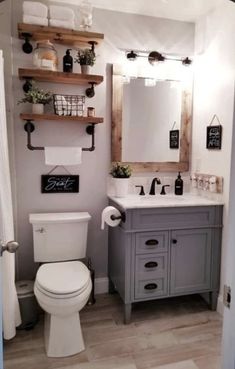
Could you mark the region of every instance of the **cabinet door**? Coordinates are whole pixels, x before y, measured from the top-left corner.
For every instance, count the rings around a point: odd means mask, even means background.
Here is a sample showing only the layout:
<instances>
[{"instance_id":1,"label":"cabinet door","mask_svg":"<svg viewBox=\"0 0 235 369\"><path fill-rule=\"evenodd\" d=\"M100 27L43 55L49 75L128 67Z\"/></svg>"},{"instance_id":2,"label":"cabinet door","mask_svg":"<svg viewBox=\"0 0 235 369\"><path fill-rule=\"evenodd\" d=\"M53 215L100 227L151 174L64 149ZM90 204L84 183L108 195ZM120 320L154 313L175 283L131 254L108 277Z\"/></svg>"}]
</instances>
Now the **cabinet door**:
<instances>
[{"instance_id":1,"label":"cabinet door","mask_svg":"<svg viewBox=\"0 0 235 369\"><path fill-rule=\"evenodd\" d=\"M198 292L209 289L211 284L211 229L194 229L192 230L187 230L171 231L171 265L170 288L170 294L183 294L189 292Z\"/></svg>"}]
</instances>

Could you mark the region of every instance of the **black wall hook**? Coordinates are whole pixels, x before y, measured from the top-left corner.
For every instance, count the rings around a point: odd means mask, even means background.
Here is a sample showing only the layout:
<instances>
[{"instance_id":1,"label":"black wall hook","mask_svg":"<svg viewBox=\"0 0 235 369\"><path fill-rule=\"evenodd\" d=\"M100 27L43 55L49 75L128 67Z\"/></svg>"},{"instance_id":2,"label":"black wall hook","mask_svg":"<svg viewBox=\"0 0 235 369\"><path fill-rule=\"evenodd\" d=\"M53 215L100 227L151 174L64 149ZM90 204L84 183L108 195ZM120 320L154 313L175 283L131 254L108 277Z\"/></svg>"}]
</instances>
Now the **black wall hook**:
<instances>
[{"instance_id":1,"label":"black wall hook","mask_svg":"<svg viewBox=\"0 0 235 369\"><path fill-rule=\"evenodd\" d=\"M22 44L22 49L24 53L28 54L32 53L33 49L33 47L31 43L30 42L30 38L33 36L29 33L22 33L22 35L25 41L23 45Z\"/></svg>"}]
</instances>

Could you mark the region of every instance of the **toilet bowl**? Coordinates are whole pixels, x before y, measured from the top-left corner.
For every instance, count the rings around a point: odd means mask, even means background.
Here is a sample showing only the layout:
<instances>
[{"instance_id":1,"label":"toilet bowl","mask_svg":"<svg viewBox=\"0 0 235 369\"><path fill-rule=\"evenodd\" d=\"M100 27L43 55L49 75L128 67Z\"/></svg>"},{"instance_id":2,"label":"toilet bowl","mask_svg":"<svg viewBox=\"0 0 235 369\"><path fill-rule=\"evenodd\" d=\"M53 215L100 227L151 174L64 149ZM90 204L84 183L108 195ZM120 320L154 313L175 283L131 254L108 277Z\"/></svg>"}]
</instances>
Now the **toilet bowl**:
<instances>
[{"instance_id":1,"label":"toilet bowl","mask_svg":"<svg viewBox=\"0 0 235 369\"><path fill-rule=\"evenodd\" d=\"M45 339L45 345L47 356L52 357L65 357L79 353L85 349L80 323L79 311L84 307L88 300L92 287L90 273L87 267L81 261L66 261L62 262L44 264L40 267L37 273L34 288L35 295L39 304L45 312L45 327L44 331Z\"/></svg>"}]
</instances>

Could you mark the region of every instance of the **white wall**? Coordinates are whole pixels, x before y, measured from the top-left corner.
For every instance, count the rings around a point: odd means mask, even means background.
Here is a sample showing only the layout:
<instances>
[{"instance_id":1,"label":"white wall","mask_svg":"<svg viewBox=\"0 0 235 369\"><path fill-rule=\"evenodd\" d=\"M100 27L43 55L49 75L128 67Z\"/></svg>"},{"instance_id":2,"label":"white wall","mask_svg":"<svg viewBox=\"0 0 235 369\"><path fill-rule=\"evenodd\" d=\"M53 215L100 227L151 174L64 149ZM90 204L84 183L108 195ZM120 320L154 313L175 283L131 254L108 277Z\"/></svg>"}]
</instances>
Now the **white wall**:
<instances>
[{"instance_id":1,"label":"white wall","mask_svg":"<svg viewBox=\"0 0 235 369\"><path fill-rule=\"evenodd\" d=\"M224 177L224 188L223 199L225 204L224 209L224 223L222 249L221 288L223 288L227 258L227 231L229 196L229 188L231 157L231 151L233 124L234 98L235 56L234 40L235 26L235 13L234 4L226 0L222 5L199 22L196 26L196 43L195 41L196 54L199 53L194 62L195 73L194 84L194 103L192 149L192 171L197 171L204 173L213 174ZM209 124L214 114L217 114L223 127L222 150L216 151L206 149L206 128Z\"/></svg>"},{"instance_id":2,"label":"white wall","mask_svg":"<svg viewBox=\"0 0 235 369\"><path fill-rule=\"evenodd\" d=\"M110 167L111 123L111 71L110 64L122 60L123 55L118 48L150 49L156 49L162 52L167 52L185 55L191 55L194 47L194 28L193 24L100 10L94 10L94 31L105 33L105 41L97 50L98 57L93 72L104 75L104 83L97 87L95 98L87 101L87 106L95 106L97 116L105 116L104 124L99 125L96 129L96 149L94 153L87 152L83 154L83 163L78 169L70 168L71 172L80 174L80 194L52 195L41 195L40 190L40 175L48 172L52 168L45 166L43 152L30 152L26 147L26 136L19 118L19 112L27 110L26 106L17 106L16 101L23 96L21 87L22 83L18 80L17 71L19 67L31 67L32 56L24 54L21 50L22 41L17 39L17 22L21 21L22 17L21 11L22 1L14 0L13 28L14 40L14 67L15 131L17 182L18 214L17 218L18 228L18 239L21 244L19 255L20 278L32 278L35 273L33 258L32 232L28 220L28 216L30 212L85 211L90 212L92 219L89 226L88 253L92 258L96 270L97 276L105 276L107 272L107 231L100 231L100 215L103 208L107 205L106 188L107 175ZM74 123L41 122L36 124L36 131L33 135L33 144L38 145L90 145L90 139L85 133L84 126ZM58 93L84 93L84 88L75 86L40 84L44 88L50 89ZM61 59L67 48L56 45ZM74 71L80 71L77 64Z\"/></svg>"}]
</instances>

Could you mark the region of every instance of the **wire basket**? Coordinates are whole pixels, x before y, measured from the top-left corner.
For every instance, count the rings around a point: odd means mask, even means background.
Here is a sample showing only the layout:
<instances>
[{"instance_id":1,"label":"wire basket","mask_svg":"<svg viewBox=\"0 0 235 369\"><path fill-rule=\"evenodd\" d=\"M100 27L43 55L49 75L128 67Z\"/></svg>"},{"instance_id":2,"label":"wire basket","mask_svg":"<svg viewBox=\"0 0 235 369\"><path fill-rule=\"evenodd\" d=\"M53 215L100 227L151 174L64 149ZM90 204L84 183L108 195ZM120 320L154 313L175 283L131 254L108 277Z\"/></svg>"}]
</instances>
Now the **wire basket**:
<instances>
[{"instance_id":1,"label":"wire basket","mask_svg":"<svg viewBox=\"0 0 235 369\"><path fill-rule=\"evenodd\" d=\"M68 95L54 94L53 97L54 110L56 115L65 116L83 116L84 114L85 96L83 95Z\"/></svg>"}]
</instances>

